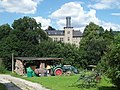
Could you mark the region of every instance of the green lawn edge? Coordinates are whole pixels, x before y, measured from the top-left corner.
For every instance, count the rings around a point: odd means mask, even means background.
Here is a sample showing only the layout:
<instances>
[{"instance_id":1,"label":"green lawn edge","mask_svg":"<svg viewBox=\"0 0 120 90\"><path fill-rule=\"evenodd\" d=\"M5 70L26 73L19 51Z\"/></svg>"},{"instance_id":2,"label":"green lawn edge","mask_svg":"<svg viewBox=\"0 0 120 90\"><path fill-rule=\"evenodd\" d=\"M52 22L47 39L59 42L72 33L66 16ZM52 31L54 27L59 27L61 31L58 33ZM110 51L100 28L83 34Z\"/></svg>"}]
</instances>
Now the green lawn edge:
<instances>
[{"instance_id":1,"label":"green lawn edge","mask_svg":"<svg viewBox=\"0 0 120 90\"><path fill-rule=\"evenodd\" d=\"M56 76L42 77L24 77L14 74L11 75L17 77L18 77L26 80L40 84L44 87L45 87L52 90L117 90L115 86L109 81L111 80L105 77L106 76L102 77L102 78L101 82L95 87L88 88L84 88L79 85L79 82L75 84L74 83L79 77L79 75L65 76Z\"/></svg>"}]
</instances>

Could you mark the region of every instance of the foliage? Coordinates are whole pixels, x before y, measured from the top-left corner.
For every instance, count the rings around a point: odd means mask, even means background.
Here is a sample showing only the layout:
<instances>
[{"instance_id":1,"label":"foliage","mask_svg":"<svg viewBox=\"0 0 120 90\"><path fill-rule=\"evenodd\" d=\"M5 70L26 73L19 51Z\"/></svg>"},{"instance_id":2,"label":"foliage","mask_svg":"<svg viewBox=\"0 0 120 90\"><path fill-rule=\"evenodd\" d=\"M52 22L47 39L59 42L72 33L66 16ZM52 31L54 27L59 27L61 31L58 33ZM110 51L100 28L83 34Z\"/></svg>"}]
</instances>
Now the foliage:
<instances>
[{"instance_id":1,"label":"foliage","mask_svg":"<svg viewBox=\"0 0 120 90\"><path fill-rule=\"evenodd\" d=\"M81 40L79 49L80 53L80 60L79 62L81 63L82 67L85 67L90 64L96 65L100 61L101 57L104 53L104 52L107 48L107 44L108 45L111 43L113 35L112 34L111 35L112 31L110 32L106 30L105 32L104 29L101 27L91 22L89 25L87 25L84 31L82 40Z\"/></svg>"},{"instance_id":2,"label":"foliage","mask_svg":"<svg viewBox=\"0 0 120 90\"><path fill-rule=\"evenodd\" d=\"M120 31L113 31L113 33L114 35L118 35L120 32Z\"/></svg>"},{"instance_id":3,"label":"foliage","mask_svg":"<svg viewBox=\"0 0 120 90\"><path fill-rule=\"evenodd\" d=\"M64 58L64 61L63 59L62 64L69 64L78 67L85 67L89 64L97 64L101 58L101 57L104 53L104 51L107 51L107 45L109 45L111 43L112 39L112 31L103 31L105 30L101 27L93 23L91 23L88 25L87 25L83 34L83 37L80 43L80 48L76 47L75 45L67 44L60 42L54 42L48 38L48 37L45 32L41 29L41 25L40 23L36 23L35 19L28 17L23 17L13 21L12 27L9 27L11 26L7 24L3 25L0 26L0 57L3 58L4 58L4 63L8 70L9 69L10 71L11 67L11 55L13 52L15 56L20 56L43 57L53 57ZM49 25L49 29L55 29L50 26Z\"/></svg>"},{"instance_id":4,"label":"foliage","mask_svg":"<svg viewBox=\"0 0 120 90\"><path fill-rule=\"evenodd\" d=\"M7 70L4 65L0 65L0 72L1 74L5 74L7 71Z\"/></svg>"},{"instance_id":5,"label":"foliage","mask_svg":"<svg viewBox=\"0 0 120 90\"><path fill-rule=\"evenodd\" d=\"M41 28L41 24L37 24L37 23L34 18L26 17L26 16L22 18L17 19L19 20L14 20L13 24L12 25L13 28L15 29L24 31L29 30L36 30L37 28Z\"/></svg>"},{"instance_id":6,"label":"foliage","mask_svg":"<svg viewBox=\"0 0 120 90\"><path fill-rule=\"evenodd\" d=\"M39 44L37 48L38 54L40 57L59 57L57 55L59 51L59 50L61 47L59 43L51 41L51 40L47 41L44 41Z\"/></svg>"},{"instance_id":7,"label":"foliage","mask_svg":"<svg viewBox=\"0 0 120 90\"><path fill-rule=\"evenodd\" d=\"M83 87L88 88L93 87L97 87L97 84L101 81L101 77L99 73L96 71L92 71L90 72L89 70L89 72L86 70L80 72L80 76L76 82L74 83L76 83L80 82L80 86Z\"/></svg>"},{"instance_id":8,"label":"foliage","mask_svg":"<svg viewBox=\"0 0 120 90\"><path fill-rule=\"evenodd\" d=\"M26 57L30 56L31 57L53 57L64 58L63 64L70 64L79 66L79 63L77 63L79 57L79 53L78 48L73 45L69 44L65 44L60 42L54 42L48 38L48 37L45 32L41 29L41 25L37 23L36 23L35 19L28 17L25 17L21 18L17 19L19 20L14 20L14 21L12 25L12 29L8 24L0 26L0 33L2 37L1 36L0 47L0 57L4 58L4 63L8 70L11 70L11 54L14 53L14 56L22 56ZM51 28L53 27L48 27ZM6 33L5 31L6 29Z\"/></svg>"},{"instance_id":9,"label":"foliage","mask_svg":"<svg viewBox=\"0 0 120 90\"><path fill-rule=\"evenodd\" d=\"M67 64L74 65L74 66L78 64L77 62L79 57L79 53L78 48L73 45L69 44L67 44L59 42L54 42L50 40L48 41L44 41L39 44L37 48L38 54L37 55L41 57L51 57L64 58L64 61L63 59L62 64Z\"/></svg>"},{"instance_id":10,"label":"foliage","mask_svg":"<svg viewBox=\"0 0 120 90\"><path fill-rule=\"evenodd\" d=\"M0 27L0 36L1 34L0 39L1 39L0 44L0 57L5 59L3 61L3 62L9 71L10 69L11 71L11 55L13 52L15 56L38 56L36 55L37 51L36 52L37 45L44 40L47 40L48 38L48 37L45 32L41 29L41 25L37 23L36 23L35 19L28 17L24 17L14 21L12 25L12 29L8 24L2 25Z\"/></svg>"},{"instance_id":11,"label":"foliage","mask_svg":"<svg viewBox=\"0 0 120 90\"><path fill-rule=\"evenodd\" d=\"M10 25L6 24L2 25L0 27L0 40L3 38L8 36L11 29Z\"/></svg>"},{"instance_id":12,"label":"foliage","mask_svg":"<svg viewBox=\"0 0 120 90\"><path fill-rule=\"evenodd\" d=\"M120 89L119 83L120 81L120 34L116 35L118 36L115 36L113 43L111 43L110 47L109 45L109 50L107 51L106 52L104 56L103 56L100 64L98 65L102 68L99 69L103 72L107 73L108 77L110 77L111 78L113 83Z\"/></svg>"},{"instance_id":13,"label":"foliage","mask_svg":"<svg viewBox=\"0 0 120 90\"><path fill-rule=\"evenodd\" d=\"M35 19L28 17L24 17L22 18L21 18L17 20L14 21L12 25L12 26L14 29L13 33L16 34L16 35L19 39L23 41L23 40L34 43L39 43L39 39L40 41L44 40L47 40L48 38L48 37L45 32L41 29L41 24L37 24L37 21L36 23Z\"/></svg>"}]
</instances>

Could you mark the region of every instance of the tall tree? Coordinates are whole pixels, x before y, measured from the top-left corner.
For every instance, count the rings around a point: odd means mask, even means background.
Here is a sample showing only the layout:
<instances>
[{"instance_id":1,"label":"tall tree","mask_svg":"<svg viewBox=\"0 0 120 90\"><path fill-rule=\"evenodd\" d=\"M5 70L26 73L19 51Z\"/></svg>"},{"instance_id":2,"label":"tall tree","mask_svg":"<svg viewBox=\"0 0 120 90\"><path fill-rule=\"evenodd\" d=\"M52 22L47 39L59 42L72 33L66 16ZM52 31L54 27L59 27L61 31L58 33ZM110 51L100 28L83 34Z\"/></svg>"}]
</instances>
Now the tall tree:
<instances>
[{"instance_id":1,"label":"tall tree","mask_svg":"<svg viewBox=\"0 0 120 90\"><path fill-rule=\"evenodd\" d=\"M1 36L0 45L0 57L4 58L5 60L4 59L5 64L8 68L11 67L11 53L14 53L16 57L17 56L37 56L36 54L37 52L36 47L37 49L37 45L39 45L39 43L43 41L48 39L48 37L46 33L42 30L40 24L37 24L35 20L32 18L28 17L24 17L14 21L12 25L13 28L12 28L7 24L8 25L4 25L0 26L0 33L2 37Z\"/></svg>"},{"instance_id":2,"label":"tall tree","mask_svg":"<svg viewBox=\"0 0 120 90\"><path fill-rule=\"evenodd\" d=\"M109 36L110 36L110 33L108 33L108 35L107 34L107 33L103 31L105 30L101 27L91 22L91 23L88 24L90 25L87 25L84 31L82 40L81 40L79 49L80 53L80 59L81 57L80 61L81 60L80 62L84 63L83 66L83 67L88 65L91 64L97 65L100 60L102 55L103 55L105 50L106 50L106 48L109 43L107 45L105 40L108 40L108 37L104 36L106 35ZM106 37L107 39L105 39Z\"/></svg>"},{"instance_id":3,"label":"tall tree","mask_svg":"<svg viewBox=\"0 0 120 90\"><path fill-rule=\"evenodd\" d=\"M22 18L17 19L19 20L14 20L13 24L12 25L13 28L15 29L24 31L29 30L36 30L37 28L41 28L41 24L37 24L37 23L34 18L31 18L26 16Z\"/></svg>"},{"instance_id":4,"label":"tall tree","mask_svg":"<svg viewBox=\"0 0 120 90\"><path fill-rule=\"evenodd\" d=\"M35 43L33 44L38 43L43 40L47 40L48 38L47 34L41 29L41 24L36 22L35 19L28 17L24 17L22 18L21 18L17 20L14 21L12 25L12 26L14 29L13 33L17 35L17 37L21 40L30 41L28 42L32 41L32 43Z\"/></svg>"}]
</instances>

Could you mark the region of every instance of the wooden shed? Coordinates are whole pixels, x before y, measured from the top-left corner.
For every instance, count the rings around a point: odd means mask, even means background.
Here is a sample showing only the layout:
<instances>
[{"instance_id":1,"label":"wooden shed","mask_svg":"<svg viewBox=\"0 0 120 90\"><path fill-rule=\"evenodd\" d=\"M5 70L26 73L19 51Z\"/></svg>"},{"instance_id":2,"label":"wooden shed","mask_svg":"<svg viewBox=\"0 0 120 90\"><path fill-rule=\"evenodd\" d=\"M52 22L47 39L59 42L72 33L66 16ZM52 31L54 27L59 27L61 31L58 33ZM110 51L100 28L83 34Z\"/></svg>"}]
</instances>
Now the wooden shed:
<instances>
[{"instance_id":1,"label":"wooden shed","mask_svg":"<svg viewBox=\"0 0 120 90\"><path fill-rule=\"evenodd\" d=\"M62 58L47 58L33 57L14 57L15 63L15 70L14 70L17 74L21 75L25 75L26 73L26 67L31 66L31 67L33 70L37 67L38 68L43 68L41 69L47 68L47 65L53 65L55 61L60 61L64 59ZM30 64L30 61L33 61L35 63Z\"/></svg>"}]
</instances>

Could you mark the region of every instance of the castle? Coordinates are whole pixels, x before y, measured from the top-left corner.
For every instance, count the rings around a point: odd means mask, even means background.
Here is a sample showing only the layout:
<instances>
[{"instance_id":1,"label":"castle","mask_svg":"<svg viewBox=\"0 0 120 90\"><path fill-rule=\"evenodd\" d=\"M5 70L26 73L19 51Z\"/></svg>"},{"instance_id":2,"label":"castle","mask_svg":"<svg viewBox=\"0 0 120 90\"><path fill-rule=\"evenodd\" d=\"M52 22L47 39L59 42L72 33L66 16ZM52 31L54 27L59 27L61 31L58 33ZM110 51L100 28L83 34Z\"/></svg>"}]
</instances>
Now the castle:
<instances>
[{"instance_id":1,"label":"castle","mask_svg":"<svg viewBox=\"0 0 120 90\"><path fill-rule=\"evenodd\" d=\"M53 41L58 41L66 43L75 44L78 48L81 39L82 37L82 32L79 30L74 30L73 26L72 28L71 25L71 17L66 17L66 27L64 27L64 30L46 30L46 32L50 38L52 38Z\"/></svg>"}]
</instances>

